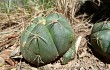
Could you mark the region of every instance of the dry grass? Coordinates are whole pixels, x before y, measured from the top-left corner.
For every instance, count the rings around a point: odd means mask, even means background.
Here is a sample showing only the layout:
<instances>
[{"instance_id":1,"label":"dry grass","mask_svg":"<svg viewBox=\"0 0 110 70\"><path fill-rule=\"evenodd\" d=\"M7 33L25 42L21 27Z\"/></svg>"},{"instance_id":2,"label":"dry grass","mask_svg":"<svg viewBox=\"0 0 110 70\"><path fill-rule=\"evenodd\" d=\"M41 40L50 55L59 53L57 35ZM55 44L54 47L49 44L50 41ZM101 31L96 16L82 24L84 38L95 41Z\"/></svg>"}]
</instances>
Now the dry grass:
<instances>
[{"instance_id":1,"label":"dry grass","mask_svg":"<svg viewBox=\"0 0 110 70\"><path fill-rule=\"evenodd\" d=\"M12 13L11 11L9 18L10 17L12 25L13 23L17 23L17 24L13 26L7 27L6 28L2 30L3 27L5 27L5 24L8 24L9 20L7 16L7 13L4 13L0 14L1 15L3 16L1 17L0 18L0 26L1 24L0 29L1 27L0 31L1 29L0 35L1 39L0 40L0 51L3 52L3 51L8 49L9 50L10 48L11 52L17 47L21 47L19 45L19 39L21 32L29 25L29 21L30 22L35 18L41 16L43 16L50 13L51 12L56 11L60 13L63 13L71 22L72 23L76 22L80 23L79 22L75 17L75 13L79 8L79 4L77 0L56 0L55 5L55 10L51 9L51 8L47 10L48 9L44 10L46 9L41 9L38 5L36 10L36 7L32 6L31 6L29 10L24 9L26 8L21 7L17 7L16 10L15 9ZM70 70L69 66L70 68L72 64L68 64L66 68L65 69L69 68ZM52 66L55 68L58 66L54 65ZM19 66L19 61L18 64L15 65ZM24 68L27 67L29 66L24 66Z\"/></svg>"},{"instance_id":2,"label":"dry grass","mask_svg":"<svg viewBox=\"0 0 110 70\"><path fill-rule=\"evenodd\" d=\"M71 22L72 24L75 20L75 22L80 22L75 18L75 14L78 10L80 6L79 4L79 0L56 0L56 4L55 2L56 7L56 11L57 11L64 14Z\"/></svg>"},{"instance_id":3,"label":"dry grass","mask_svg":"<svg viewBox=\"0 0 110 70\"><path fill-rule=\"evenodd\" d=\"M88 29L89 25L87 25L89 23L85 20L86 21L83 21L84 18L79 19L81 20L76 19L75 14L79 8L80 6L79 0L56 0L54 9L56 10L52 9L54 8L44 9L39 6L32 6L28 7L29 10L26 9L26 7L24 8L20 6L16 8L13 12L10 13L10 17L12 24L14 23L18 23L12 26L8 27L5 25L8 24L9 20L6 13L4 13L0 11L0 55L5 51L9 50L11 54L13 50L14 52L16 47L20 47L19 38L21 33L29 24L33 19L40 16L44 16L52 12L56 12L56 11L63 14L69 19L72 24L73 28L75 29L76 37L81 36L82 36L81 44L78 50L78 52L74 60L73 60L66 65L62 65L59 63L49 64L44 67L44 70L89 70L90 66L91 68L91 70L99 70L103 69L104 70L108 70L103 68L109 68L107 67L105 66L107 65L103 63L94 56L93 54L89 53L91 51L87 51L88 49L87 42L85 38L86 36L90 34L91 29ZM1 70L2 70L1 68L3 68L9 70L39 70L43 70L41 69L35 68L29 65L24 62L20 62L16 61L17 63L13 66L9 64L5 64L12 68L9 69L8 67L4 65L5 66L0 67L0 69ZM87 24L81 24L82 21L87 23ZM10 57L9 52L7 55ZM1 29L4 28L5 26L5 29ZM77 24L78 22L80 24ZM9 62L7 63L12 63L10 62ZM109 67L110 70L110 65ZM76 24L74 24L75 22ZM92 26L91 24L90 26ZM5 55L6 57L6 54Z\"/></svg>"}]
</instances>

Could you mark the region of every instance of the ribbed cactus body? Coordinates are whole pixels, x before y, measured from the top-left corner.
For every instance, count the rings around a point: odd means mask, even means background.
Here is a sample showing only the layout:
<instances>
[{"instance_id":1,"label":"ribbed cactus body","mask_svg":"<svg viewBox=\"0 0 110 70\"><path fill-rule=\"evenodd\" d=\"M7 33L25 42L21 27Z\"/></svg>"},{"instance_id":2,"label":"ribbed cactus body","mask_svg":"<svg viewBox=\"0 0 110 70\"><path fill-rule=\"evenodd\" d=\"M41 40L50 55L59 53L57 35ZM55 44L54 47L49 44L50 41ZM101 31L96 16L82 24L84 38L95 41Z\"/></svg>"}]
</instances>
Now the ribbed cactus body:
<instances>
[{"instance_id":1,"label":"ribbed cactus body","mask_svg":"<svg viewBox=\"0 0 110 70\"><path fill-rule=\"evenodd\" d=\"M74 33L71 26L69 22L63 15L56 13L52 14L51 14L46 17L42 18L43 17L39 18L38 18L34 20L33 24L29 25L23 32L21 35L20 41L21 47L21 52L24 58L29 62L38 66L53 62L54 61L59 57L63 56L69 49L71 47L73 47L71 46L75 44L73 44L75 40ZM74 48L73 51L75 52Z\"/></svg>"},{"instance_id":2,"label":"ribbed cactus body","mask_svg":"<svg viewBox=\"0 0 110 70\"><path fill-rule=\"evenodd\" d=\"M110 59L110 22L105 23L103 22L99 22L101 23L96 23L93 28L92 31L91 37L90 37L92 48L97 52L103 56L104 56L108 59Z\"/></svg>"}]
</instances>

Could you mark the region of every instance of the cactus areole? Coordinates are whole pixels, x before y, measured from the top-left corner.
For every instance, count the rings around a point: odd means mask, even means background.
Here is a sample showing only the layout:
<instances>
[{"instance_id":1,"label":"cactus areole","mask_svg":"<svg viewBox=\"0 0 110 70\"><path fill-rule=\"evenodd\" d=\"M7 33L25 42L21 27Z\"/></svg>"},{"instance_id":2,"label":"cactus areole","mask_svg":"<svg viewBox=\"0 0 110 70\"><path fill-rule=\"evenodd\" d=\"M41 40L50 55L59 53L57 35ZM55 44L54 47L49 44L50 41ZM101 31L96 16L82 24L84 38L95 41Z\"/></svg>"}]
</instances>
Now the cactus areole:
<instances>
[{"instance_id":1,"label":"cactus areole","mask_svg":"<svg viewBox=\"0 0 110 70\"><path fill-rule=\"evenodd\" d=\"M49 16L37 18L33 21L33 23L31 24L22 32L20 40L20 44L21 48L20 48L22 56L26 59L24 60L26 60L32 64L39 66L40 66L50 63L54 61L59 57L63 56L64 54L67 56L69 56L69 54L65 54L69 49L71 53L72 52L75 53L75 48L71 46L75 45L74 44L75 40L74 33L71 26L69 21L62 15L57 13L55 13L51 14L47 15ZM72 48L72 51L71 50Z\"/></svg>"},{"instance_id":2,"label":"cactus areole","mask_svg":"<svg viewBox=\"0 0 110 70\"><path fill-rule=\"evenodd\" d=\"M91 42L91 45L94 51L95 50L97 52L101 55L105 57L106 59L110 59L110 22L99 22L101 23L97 23L94 25L91 33L92 33L90 38Z\"/></svg>"}]
</instances>

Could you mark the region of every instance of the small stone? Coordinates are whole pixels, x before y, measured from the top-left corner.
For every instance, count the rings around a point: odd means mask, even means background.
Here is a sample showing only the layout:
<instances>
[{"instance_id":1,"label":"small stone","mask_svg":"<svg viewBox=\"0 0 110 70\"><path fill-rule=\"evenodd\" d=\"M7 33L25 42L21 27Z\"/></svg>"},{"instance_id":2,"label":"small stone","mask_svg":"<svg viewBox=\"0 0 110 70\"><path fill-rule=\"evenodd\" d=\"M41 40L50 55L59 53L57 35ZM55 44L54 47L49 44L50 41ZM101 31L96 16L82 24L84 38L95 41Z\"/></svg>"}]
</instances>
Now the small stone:
<instances>
[{"instance_id":1,"label":"small stone","mask_svg":"<svg viewBox=\"0 0 110 70\"><path fill-rule=\"evenodd\" d=\"M82 66L80 69L81 70L85 70Z\"/></svg>"},{"instance_id":2,"label":"small stone","mask_svg":"<svg viewBox=\"0 0 110 70\"><path fill-rule=\"evenodd\" d=\"M12 68L11 70L18 70L16 68Z\"/></svg>"},{"instance_id":3,"label":"small stone","mask_svg":"<svg viewBox=\"0 0 110 70\"><path fill-rule=\"evenodd\" d=\"M33 67L30 68L33 70L39 70L37 68Z\"/></svg>"}]
</instances>

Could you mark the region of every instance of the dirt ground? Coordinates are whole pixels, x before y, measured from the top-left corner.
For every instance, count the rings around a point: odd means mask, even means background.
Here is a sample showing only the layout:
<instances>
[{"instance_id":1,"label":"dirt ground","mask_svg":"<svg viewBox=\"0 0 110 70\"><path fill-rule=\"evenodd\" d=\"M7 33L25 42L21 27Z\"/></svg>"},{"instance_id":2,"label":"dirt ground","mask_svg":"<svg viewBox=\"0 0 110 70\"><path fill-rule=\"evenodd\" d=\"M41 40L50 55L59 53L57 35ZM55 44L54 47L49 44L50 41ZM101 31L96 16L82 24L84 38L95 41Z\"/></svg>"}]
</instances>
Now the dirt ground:
<instances>
[{"instance_id":1,"label":"dirt ground","mask_svg":"<svg viewBox=\"0 0 110 70\"><path fill-rule=\"evenodd\" d=\"M7 20L5 19L6 20L0 20L0 70L110 70L110 64L108 64L104 62L103 62L96 57L93 53L90 48L91 47L86 44L90 42L88 41L87 36L90 35L93 24L90 24L85 22L75 23L77 22L72 23L73 30L75 30L76 38L76 39L80 36L82 36L81 42L80 44L77 52L74 59L69 62L69 63L65 65L62 65L58 62L54 62L56 63L46 65L42 68L37 68L30 65L26 62L18 58L17 55L20 55L15 53L18 52L19 54L19 49L16 49L20 47L19 44L19 39L20 33L21 33L23 29L22 28L27 25L29 25L26 23L30 20L26 20L28 18L21 17L24 19L17 21L13 21L12 25L11 26L7 25ZM17 56L15 57L11 58L13 57L10 56ZM6 17L2 18L4 19ZM24 21L25 20L25 23Z\"/></svg>"}]
</instances>

